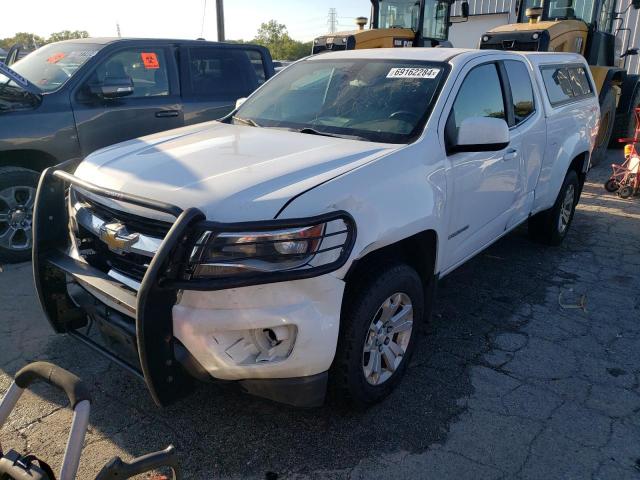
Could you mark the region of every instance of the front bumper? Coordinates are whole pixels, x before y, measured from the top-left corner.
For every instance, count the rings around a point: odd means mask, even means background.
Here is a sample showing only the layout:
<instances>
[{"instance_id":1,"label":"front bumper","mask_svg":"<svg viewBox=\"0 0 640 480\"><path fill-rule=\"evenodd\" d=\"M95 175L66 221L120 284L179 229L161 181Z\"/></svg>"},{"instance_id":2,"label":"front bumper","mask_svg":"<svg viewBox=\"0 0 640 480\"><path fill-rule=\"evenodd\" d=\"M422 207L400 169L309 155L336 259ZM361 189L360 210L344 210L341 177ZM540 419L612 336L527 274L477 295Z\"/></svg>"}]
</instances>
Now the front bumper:
<instances>
[{"instance_id":1,"label":"front bumper","mask_svg":"<svg viewBox=\"0 0 640 480\"><path fill-rule=\"evenodd\" d=\"M56 333L68 333L100 351L144 380L157 405L168 405L191 391L193 375L189 375L183 364L190 363L215 378L227 380L241 380L246 391L296 405L320 402L319 392L326 384L326 373L334 356L338 333L340 308L344 283L328 273L344 266L355 238L350 239L348 248L334 264L281 275L271 275L267 278L224 279L190 281L181 276L189 250L204 228L209 229L285 228L298 226L304 220L279 220L249 224L220 224L207 222L201 210L193 208L183 211L175 206L94 186L59 169L52 168L43 172L35 199L33 266L36 289L40 302ZM68 184L82 188L96 195L171 215L176 219L149 265L137 292L71 254L68 208L65 198ZM216 337L229 338L229 332L294 324L298 337L287 359L264 364L237 364L230 360L221 342L216 344ZM87 315L99 316L125 343L131 343L136 357L134 362L128 362L116 353L97 344L79 331L87 325ZM336 216L352 221L343 211L326 217ZM84 301L72 293L74 288L84 293ZM185 362L180 353L186 350L189 361Z\"/></svg>"}]
</instances>

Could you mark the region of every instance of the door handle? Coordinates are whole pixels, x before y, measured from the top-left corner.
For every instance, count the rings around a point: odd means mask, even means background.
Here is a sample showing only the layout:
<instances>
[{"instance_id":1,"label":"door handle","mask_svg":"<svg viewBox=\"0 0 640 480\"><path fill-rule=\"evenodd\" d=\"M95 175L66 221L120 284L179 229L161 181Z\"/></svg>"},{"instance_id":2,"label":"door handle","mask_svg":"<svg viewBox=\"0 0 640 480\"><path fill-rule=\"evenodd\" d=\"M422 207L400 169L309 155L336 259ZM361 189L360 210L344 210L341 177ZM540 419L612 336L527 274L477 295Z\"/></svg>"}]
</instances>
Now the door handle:
<instances>
[{"instance_id":1,"label":"door handle","mask_svg":"<svg viewBox=\"0 0 640 480\"><path fill-rule=\"evenodd\" d=\"M518 156L518 151L514 149L509 149L505 154L503 157L503 160L506 161L512 160L517 158Z\"/></svg>"},{"instance_id":2,"label":"door handle","mask_svg":"<svg viewBox=\"0 0 640 480\"><path fill-rule=\"evenodd\" d=\"M158 118L166 118L175 117L179 116L180 111L176 110L163 110L155 113L155 117Z\"/></svg>"}]
</instances>

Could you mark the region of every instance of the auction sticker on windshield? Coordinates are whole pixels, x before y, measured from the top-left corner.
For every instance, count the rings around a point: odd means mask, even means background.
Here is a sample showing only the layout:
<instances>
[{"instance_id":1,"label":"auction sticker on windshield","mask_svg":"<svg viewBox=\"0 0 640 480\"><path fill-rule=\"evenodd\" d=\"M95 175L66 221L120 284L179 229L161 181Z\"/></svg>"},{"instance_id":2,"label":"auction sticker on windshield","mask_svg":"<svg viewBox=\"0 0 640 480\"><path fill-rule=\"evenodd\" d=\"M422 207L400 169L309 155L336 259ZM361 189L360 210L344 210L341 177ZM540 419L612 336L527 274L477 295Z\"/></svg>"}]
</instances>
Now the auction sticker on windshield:
<instances>
[{"instance_id":1,"label":"auction sticker on windshield","mask_svg":"<svg viewBox=\"0 0 640 480\"><path fill-rule=\"evenodd\" d=\"M389 72L386 78L420 79L432 79L436 78L440 71L440 68L392 68Z\"/></svg>"}]
</instances>

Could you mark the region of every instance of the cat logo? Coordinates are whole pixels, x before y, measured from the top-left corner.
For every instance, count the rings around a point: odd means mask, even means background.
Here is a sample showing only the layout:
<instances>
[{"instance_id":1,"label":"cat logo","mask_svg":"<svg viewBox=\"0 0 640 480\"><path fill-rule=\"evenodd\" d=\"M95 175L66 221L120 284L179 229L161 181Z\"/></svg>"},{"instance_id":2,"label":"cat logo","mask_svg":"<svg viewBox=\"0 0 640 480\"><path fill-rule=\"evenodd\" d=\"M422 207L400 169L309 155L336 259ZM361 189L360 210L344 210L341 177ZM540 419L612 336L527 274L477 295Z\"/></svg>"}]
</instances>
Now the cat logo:
<instances>
[{"instance_id":1,"label":"cat logo","mask_svg":"<svg viewBox=\"0 0 640 480\"><path fill-rule=\"evenodd\" d=\"M125 253L130 251L130 247L138 240L139 236L138 234L129 234L125 226L120 223L111 223L107 224L103 224L100 228L100 239L108 246L109 250L120 254Z\"/></svg>"}]
</instances>

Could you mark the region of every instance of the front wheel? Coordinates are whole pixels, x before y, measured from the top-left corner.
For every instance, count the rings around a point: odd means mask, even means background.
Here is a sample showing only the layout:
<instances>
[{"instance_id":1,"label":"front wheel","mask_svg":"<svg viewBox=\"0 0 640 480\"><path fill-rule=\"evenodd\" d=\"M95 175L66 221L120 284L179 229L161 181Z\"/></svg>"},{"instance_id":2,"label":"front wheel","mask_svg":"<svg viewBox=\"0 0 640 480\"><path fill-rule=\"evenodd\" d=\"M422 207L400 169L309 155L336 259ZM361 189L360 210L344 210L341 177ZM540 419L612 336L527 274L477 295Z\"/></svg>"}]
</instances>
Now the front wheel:
<instances>
[{"instance_id":1,"label":"front wheel","mask_svg":"<svg viewBox=\"0 0 640 480\"><path fill-rule=\"evenodd\" d=\"M608 192L613 193L619 190L620 186L618 181L614 178L610 178L604 185L604 187Z\"/></svg>"},{"instance_id":2,"label":"front wheel","mask_svg":"<svg viewBox=\"0 0 640 480\"><path fill-rule=\"evenodd\" d=\"M31 259L32 235L32 226L33 210L39 174L31 170L13 167L0 168L0 263L15 263Z\"/></svg>"},{"instance_id":3,"label":"front wheel","mask_svg":"<svg viewBox=\"0 0 640 480\"><path fill-rule=\"evenodd\" d=\"M548 245L559 245L564 239L567 234L573 219L576 207L579 197L579 191L580 187L578 177L574 170L570 170L566 175L555 203L551 208L535 215L529 219L528 226L529 235L535 240Z\"/></svg>"},{"instance_id":4,"label":"front wheel","mask_svg":"<svg viewBox=\"0 0 640 480\"><path fill-rule=\"evenodd\" d=\"M424 292L421 280L415 270L405 264L399 264L377 270L349 289L343 308L338 346L331 372L332 387L341 399L350 401L357 406L366 406L379 402L392 392L403 376L414 348L419 324L423 317L424 307Z\"/></svg>"}]
</instances>

